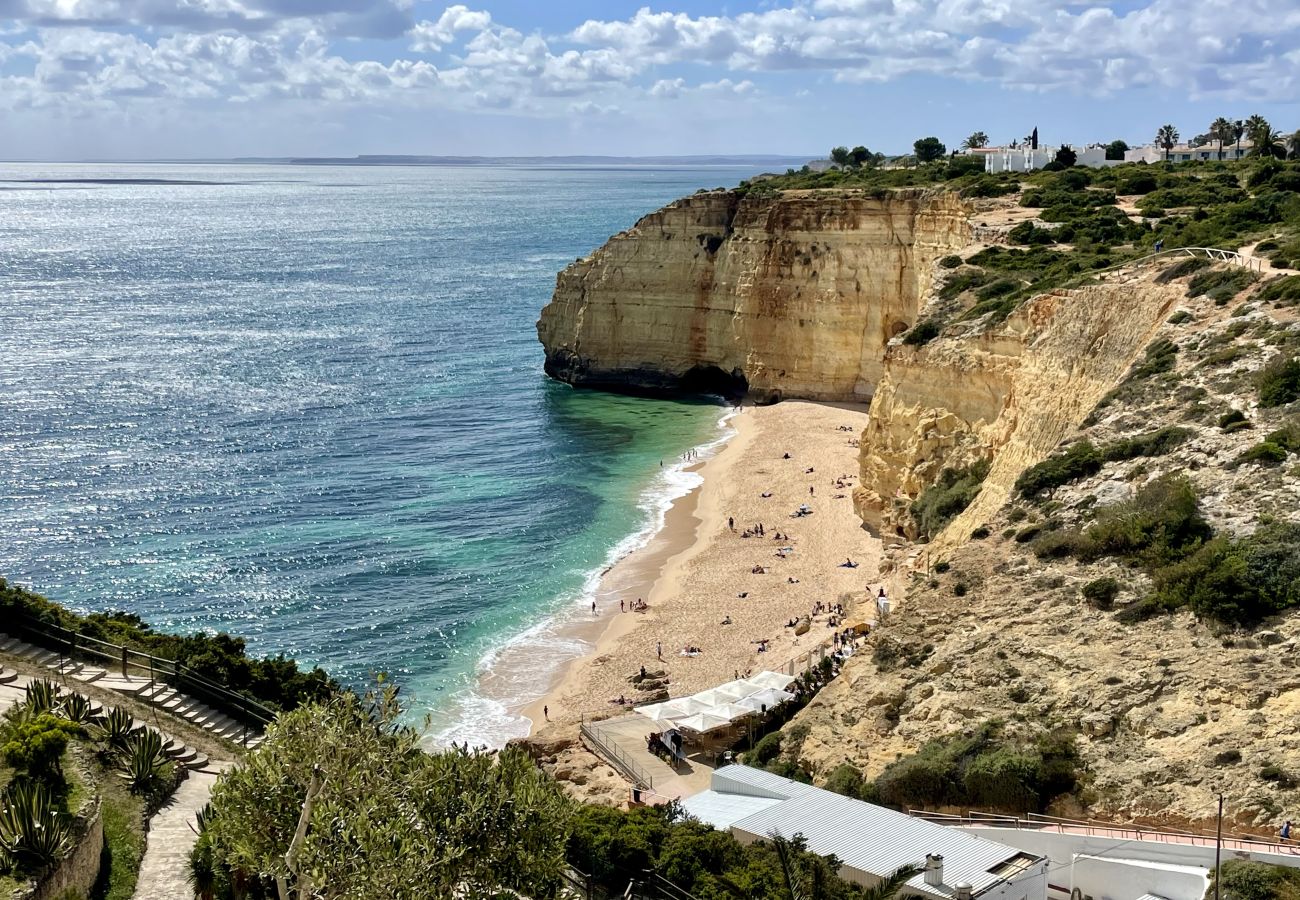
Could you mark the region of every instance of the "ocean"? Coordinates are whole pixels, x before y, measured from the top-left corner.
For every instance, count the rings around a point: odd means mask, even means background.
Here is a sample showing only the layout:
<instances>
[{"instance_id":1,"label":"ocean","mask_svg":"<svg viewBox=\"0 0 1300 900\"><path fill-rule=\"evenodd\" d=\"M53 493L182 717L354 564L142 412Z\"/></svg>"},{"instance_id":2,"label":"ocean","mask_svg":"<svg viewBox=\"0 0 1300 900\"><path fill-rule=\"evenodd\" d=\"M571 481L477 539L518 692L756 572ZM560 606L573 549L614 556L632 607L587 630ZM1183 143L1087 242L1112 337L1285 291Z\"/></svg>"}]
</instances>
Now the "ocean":
<instances>
[{"instance_id":1,"label":"ocean","mask_svg":"<svg viewBox=\"0 0 1300 900\"><path fill-rule=\"evenodd\" d=\"M383 670L402 684L413 715L430 715L433 739L499 745L528 727L510 708L537 695L554 669L583 649L553 625L587 606L599 570L650 538L670 501L694 484L679 462L683 451L719 440L725 408L711 403L638 399L571 389L545 379L534 326L560 268L674 197L748 177L749 169L325 168L158 165L0 165L0 575L80 610L126 610L171 631L224 630L247 638L252 653L287 654L358 687ZM507 696L486 696L479 686L503 647L523 643L537 661L538 678Z\"/></svg>"}]
</instances>

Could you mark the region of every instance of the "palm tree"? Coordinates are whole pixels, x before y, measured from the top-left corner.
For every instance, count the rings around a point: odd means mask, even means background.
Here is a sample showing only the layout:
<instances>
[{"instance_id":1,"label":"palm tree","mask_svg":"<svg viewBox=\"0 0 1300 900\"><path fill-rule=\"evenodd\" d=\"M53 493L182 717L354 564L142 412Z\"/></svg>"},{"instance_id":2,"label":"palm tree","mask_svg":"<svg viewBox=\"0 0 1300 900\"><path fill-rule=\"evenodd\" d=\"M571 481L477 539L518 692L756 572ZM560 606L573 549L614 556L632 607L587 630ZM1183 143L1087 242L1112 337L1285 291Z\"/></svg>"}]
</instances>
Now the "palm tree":
<instances>
[{"instance_id":1,"label":"palm tree","mask_svg":"<svg viewBox=\"0 0 1300 900\"><path fill-rule=\"evenodd\" d=\"M1298 130L1287 137L1288 159L1300 159L1300 130Z\"/></svg>"},{"instance_id":2,"label":"palm tree","mask_svg":"<svg viewBox=\"0 0 1300 900\"><path fill-rule=\"evenodd\" d=\"M1247 121L1247 132L1252 144L1252 156L1286 158L1286 140L1280 133L1273 130L1270 123L1263 117L1259 115L1252 115Z\"/></svg>"},{"instance_id":3,"label":"palm tree","mask_svg":"<svg viewBox=\"0 0 1300 900\"><path fill-rule=\"evenodd\" d=\"M1241 140L1247 129L1245 123L1241 120L1234 120L1232 124L1233 128L1233 134L1236 145L1236 154L1235 158L1241 159Z\"/></svg>"},{"instance_id":4,"label":"palm tree","mask_svg":"<svg viewBox=\"0 0 1300 900\"><path fill-rule=\"evenodd\" d=\"M1209 131L1210 137L1218 142L1218 149L1217 154L1218 160L1222 161L1223 157L1223 146L1225 142L1233 140L1234 127L1231 121L1223 117L1219 117L1212 122Z\"/></svg>"},{"instance_id":5,"label":"palm tree","mask_svg":"<svg viewBox=\"0 0 1300 900\"><path fill-rule=\"evenodd\" d=\"M1165 150L1165 162L1169 163L1169 154L1173 147L1177 145L1180 136L1178 130L1171 124L1161 125L1156 134L1156 144Z\"/></svg>"},{"instance_id":6,"label":"palm tree","mask_svg":"<svg viewBox=\"0 0 1300 900\"><path fill-rule=\"evenodd\" d=\"M768 836L778 857L785 889L781 894L789 900L821 900L825 895L825 888L820 882L820 870L814 869L810 889L805 890L802 874L797 862L797 852L803 844L798 834L793 842L774 831ZM899 868L885 877L877 884L860 895L861 900L897 900L907 881L924 871L924 867L919 865L907 865ZM735 886L724 880L723 884L739 896L741 892Z\"/></svg>"},{"instance_id":7,"label":"palm tree","mask_svg":"<svg viewBox=\"0 0 1300 900\"><path fill-rule=\"evenodd\" d=\"M976 131L964 140L961 146L965 149L980 149L988 146L989 140L987 134L982 131Z\"/></svg>"}]
</instances>

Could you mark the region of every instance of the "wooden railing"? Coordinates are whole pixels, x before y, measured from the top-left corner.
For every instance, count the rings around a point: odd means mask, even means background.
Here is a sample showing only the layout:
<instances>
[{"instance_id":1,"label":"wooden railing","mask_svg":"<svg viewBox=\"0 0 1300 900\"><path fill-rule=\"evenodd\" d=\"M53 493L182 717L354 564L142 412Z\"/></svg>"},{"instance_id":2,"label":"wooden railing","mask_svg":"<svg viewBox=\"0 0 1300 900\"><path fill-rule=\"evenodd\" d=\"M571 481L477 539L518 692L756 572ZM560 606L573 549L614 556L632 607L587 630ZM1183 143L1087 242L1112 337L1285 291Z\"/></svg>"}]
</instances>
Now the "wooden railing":
<instances>
[{"instance_id":1,"label":"wooden railing","mask_svg":"<svg viewBox=\"0 0 1300 900\"><path fill-rule=\"evenodd\" d=\"M158 657L121 645L105 641L59 626L24 617L16 617L4 623L4 631L71 660L93 660L112 670L120 670L123 677L135 676L166 684L178 691L237 720L260 729L275 719L275 712L264 705L202 675L174 660Z\"/></svg>"}]
</instances>

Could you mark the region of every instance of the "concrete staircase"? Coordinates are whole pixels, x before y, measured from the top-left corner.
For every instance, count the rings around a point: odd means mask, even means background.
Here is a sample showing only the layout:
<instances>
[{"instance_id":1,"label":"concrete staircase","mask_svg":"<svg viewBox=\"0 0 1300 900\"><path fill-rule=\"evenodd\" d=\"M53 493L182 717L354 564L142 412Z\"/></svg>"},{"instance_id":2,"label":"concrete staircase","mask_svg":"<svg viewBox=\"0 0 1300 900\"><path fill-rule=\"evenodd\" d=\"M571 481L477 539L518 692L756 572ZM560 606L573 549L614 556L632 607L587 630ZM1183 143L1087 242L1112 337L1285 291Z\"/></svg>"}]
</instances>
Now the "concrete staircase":
<instances>
[{"instance_id":1,"label":"concrete staircase","mask_svg":"<svg viewBox=\"0 0 1300 900\"><path fill-rule=\"evenodd\" d=\"M94 684L135 698L223 739L253 749L264 740L260 729L246 725L178 691L164 683L146 678L109 674L105 669L76 662L16 638L0 634L0 651L28 660L45 668L56 678ZM207 766L208 758L177 743L169 755L191 768ZM28 680L14 672L0 667L0 685L6 684L5 677L11 675L25 686Z\"/></svg>"}]
</instances>

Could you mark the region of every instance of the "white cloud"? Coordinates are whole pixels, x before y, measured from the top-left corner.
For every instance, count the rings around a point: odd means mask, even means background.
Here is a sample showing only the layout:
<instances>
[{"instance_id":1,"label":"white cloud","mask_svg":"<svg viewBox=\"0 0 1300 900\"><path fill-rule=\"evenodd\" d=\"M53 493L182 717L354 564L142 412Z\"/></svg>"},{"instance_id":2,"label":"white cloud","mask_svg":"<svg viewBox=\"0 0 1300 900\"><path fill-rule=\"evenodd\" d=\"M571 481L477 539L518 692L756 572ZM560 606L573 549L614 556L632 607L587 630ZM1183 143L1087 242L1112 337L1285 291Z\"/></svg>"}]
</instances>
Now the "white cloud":
<instances>
[{"instance_id":1,"label":"white cloud","mask_svg":"<svg viewBox=\"0 0 1300 900\"><path fill-rule=\"evenodd\" d=\"M490 12L471 10L462 4L446 8L437 21L424 20L416 24L411 31L412 42L411 49L418 52L438 51L455 40L457 33L464 31L480 32L488 28L491 22Z\"/></svg>"}]
</instances>

